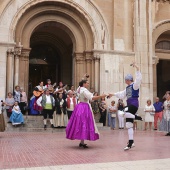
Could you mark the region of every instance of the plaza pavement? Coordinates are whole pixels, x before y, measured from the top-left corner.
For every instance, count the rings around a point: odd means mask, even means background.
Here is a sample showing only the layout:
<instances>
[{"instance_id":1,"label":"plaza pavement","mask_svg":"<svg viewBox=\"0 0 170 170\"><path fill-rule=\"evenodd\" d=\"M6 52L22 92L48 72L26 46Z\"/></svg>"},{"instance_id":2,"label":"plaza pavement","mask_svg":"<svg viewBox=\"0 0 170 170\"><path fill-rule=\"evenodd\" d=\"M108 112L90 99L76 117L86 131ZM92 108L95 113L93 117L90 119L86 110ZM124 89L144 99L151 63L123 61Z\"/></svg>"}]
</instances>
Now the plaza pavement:
<instances>
[{"instance_id":1,"label":"plaza pavement","mask_svg":"<svg viewBox=\"0 0 170 170\"><path fill-rule=\"evenodd\" d=\"M0 133L0 169L38 170L170 170L170 137L164 136L164 132L152 131L135 131L135 147L128 151L124 151L123 149L127 142L127 130L111 130L108 128L100 128L100 139L94 142L86 141L90 148L84 149L78 147L79 141L73 141L65 139L65 130L57 129L53 130L49 129L45 132L6 132Z\"/></svg>"}]
</instances>

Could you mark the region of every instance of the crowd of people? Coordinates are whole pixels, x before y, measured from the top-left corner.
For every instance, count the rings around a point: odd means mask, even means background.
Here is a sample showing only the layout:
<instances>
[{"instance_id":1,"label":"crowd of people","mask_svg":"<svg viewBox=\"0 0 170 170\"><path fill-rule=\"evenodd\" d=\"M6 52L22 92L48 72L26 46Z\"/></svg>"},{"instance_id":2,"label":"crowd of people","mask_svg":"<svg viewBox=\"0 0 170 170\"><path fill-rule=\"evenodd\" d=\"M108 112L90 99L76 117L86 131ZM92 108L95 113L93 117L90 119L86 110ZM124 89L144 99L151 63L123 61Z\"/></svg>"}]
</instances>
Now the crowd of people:
<instances>
[{"instance_id":1,"label":"crowd of people","mask_svg":"<svg viewBox=\"0 0 170 170\"><path fill-rule=\"evenodd\" d=\"M91 92L87 90L89 85L88 80L88 76L86 73L82 81L80 81L77 91L72 85L70 89L60 81L56 88L56 84L51 85L51 80L47 78L47 83L45 86L43 81L40 81L38 85L34 88L33 94L28 103L27 96L22 87L16 85L14 93L8 92L6 100L1 102L1 106L5 107L7 116L9 119L8 123L12 123L12 125L24 124L24 116L27 112L31 115L43 115L44 131L47 127L47 118L50 120L51 128L58 127L66 127L66 137L71 140L76 139L80 140L79 146L86 148L88 144L84 144L84 140L96 140L100 137L95 122L95 116L99 114L99 121L104 126L108 125L113 131L116 127L117 120L119 129L123 129L126 127L128 130L129 140L128 144L123 150L128 150L134 146L133 134L133 130L137 128L137 120L143 121L142 117L137 114L139 105L138 99L139 95L139 88L142 80L142 76L137 65L134 62L132 66L137 68L135 81L130 73L125 76L125 83L128 85L125 90L112 94L104 94L100 95L96 92ZM160 125L159 129L167 132L166 136L170 136L170 91L167 91L164 97L164 102L160 102L158 97L153 105L150 99L148 99L144 108L144 130L147 130L149 124L149 130L152 130L152 125L154 122L154 130L158 130L158 118L160 121ZM118 99L117 105L113 99L111 102L108 106L105 97L110 98L115 95ZM4 119L2 119L2 114L0 114L1 118L0 126L0 130L4 131ZM124 103L123 100L126 96L127 100L127 107Z\"/></svg>"}]
</instances>

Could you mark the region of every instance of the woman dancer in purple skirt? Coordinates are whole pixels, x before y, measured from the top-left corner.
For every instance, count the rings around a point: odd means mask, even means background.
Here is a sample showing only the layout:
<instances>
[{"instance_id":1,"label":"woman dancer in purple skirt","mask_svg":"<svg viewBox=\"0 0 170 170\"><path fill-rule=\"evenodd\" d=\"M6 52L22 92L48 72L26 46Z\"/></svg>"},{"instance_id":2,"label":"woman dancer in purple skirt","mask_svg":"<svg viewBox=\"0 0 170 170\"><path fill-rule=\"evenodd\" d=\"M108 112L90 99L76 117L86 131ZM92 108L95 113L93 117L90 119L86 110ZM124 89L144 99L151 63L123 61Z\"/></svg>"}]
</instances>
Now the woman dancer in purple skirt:
<instances>
[{"instance_id":1,"label":"woman dancer in purple skirt","mask_svg":"<svg viewBox=\"0 0 170 170\"><path fill-rule=\"evenodd\" d=\"M84 140L87 140L94 141L98 139L99 139L99 133L96 125L95 122L91 106L90 107L89 101L93 100L97 100L101 98L106 97L106 95L104 94L100 96L93 96L93 94L87 90L89 83L87 80L83 80L79 83L80 87L78 89L79 100L80 102L75 108L70 119L68 124L66 128L66 138L72 140L76 140L74 139L80 140L80 142L79 147L88 148L87 144L84 143Z\"/></svg>"}]
</instances>

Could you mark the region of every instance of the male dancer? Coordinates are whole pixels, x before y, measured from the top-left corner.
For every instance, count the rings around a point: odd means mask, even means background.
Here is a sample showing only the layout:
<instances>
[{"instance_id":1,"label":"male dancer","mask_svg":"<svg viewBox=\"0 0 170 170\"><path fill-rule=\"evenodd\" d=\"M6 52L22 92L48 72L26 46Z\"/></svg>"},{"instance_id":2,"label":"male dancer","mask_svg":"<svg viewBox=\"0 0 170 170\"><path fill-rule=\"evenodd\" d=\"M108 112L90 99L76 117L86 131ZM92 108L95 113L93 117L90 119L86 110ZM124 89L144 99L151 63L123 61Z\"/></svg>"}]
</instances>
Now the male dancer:
<instances>
[{"instance_id":1,"label":"male dancer","mask_svg":"<svg viewBox=\"0 0 170 170\"><path fill-rule=\"evenodd\" d=\"M119 98L120 99L125 99L123 98L127 97L127 105L124 109L123 115L125 116L126 120L126 127L128 130L129 140L128 144L124 149L124 150L128 150L133 147L134 147L133 133L133 123L134 119L141 120L142 122L142 118L139 116L135 115L138 109L139 105L138 96L139 98L139 88L141 83L142 77L141 72L140 74L139 67L134 63L130 65L134 67L137 69L136 74L136 78L134 82L133 81L133 77L131 74L127 74L125 77L125 83L128 85L124 91L121 91L113 94L109 94L109 97L115 96Z\"/></svg>"}]
</instances>

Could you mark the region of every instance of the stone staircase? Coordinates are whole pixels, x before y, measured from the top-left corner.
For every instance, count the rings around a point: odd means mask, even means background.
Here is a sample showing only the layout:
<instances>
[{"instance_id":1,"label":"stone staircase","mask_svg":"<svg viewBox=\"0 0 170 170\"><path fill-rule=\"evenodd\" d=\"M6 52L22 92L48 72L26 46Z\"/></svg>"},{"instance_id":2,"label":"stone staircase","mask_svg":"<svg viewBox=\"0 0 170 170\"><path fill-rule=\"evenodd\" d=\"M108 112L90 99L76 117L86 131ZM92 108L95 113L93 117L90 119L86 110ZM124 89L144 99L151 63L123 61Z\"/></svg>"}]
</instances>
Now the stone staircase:
<instances>
[{"instance_id":1,"label":"stone staircase","mask_svg":"<svg viewBox=\"0 0 170 170\"><path fill-rule=\"evenodd\" d=\"M11 132L15 131L16 132L44 132L43 123L43 116L41 115L36 116L38 115L31 116L33 115L24 115L24 119L25 123L22 125L18 125L14 126L10 123L8 123L6 125L6 131ZM65 128L51 128L50 126L50 122L51 121L47 120L47 129L46 131L54 133L52 132L61 132L65 131ZM96 123L98 128L101 129L106 129L110 127L103 127L103 124L101 123ZM6 122L8 122L9 119L6 116L5 118Z\"/></svg>"}]
</instances>

